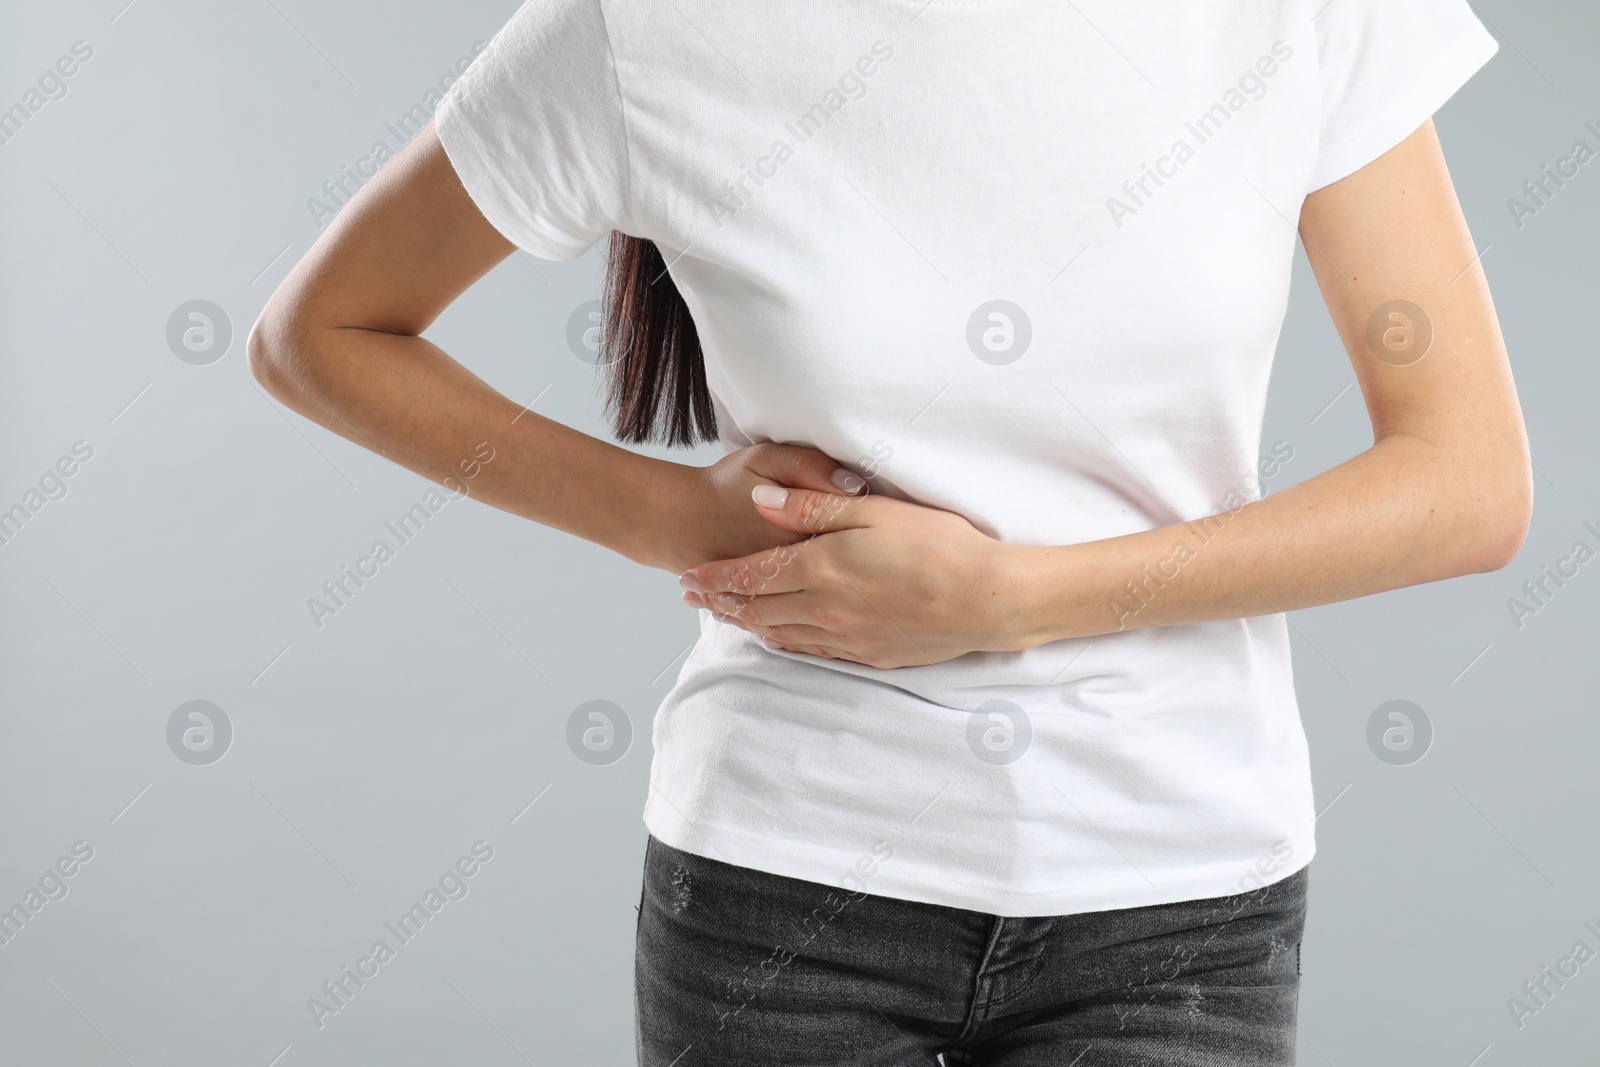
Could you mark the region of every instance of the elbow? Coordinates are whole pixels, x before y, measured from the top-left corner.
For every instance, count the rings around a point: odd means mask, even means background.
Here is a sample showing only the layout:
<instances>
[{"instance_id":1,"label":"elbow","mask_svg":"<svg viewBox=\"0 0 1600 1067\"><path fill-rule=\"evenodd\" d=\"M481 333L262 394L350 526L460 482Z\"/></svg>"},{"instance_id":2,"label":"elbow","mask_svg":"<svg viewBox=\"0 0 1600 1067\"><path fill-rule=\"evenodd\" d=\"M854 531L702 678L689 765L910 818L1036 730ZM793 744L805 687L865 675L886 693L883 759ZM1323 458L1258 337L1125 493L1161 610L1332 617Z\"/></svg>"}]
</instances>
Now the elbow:
<instances>
[{"instance_id":1,"label":"elbow","mask_svg":"<svg viewBox=\"0 0 1600 1067\"><path fill-rule=\"evenodd\" d=\"M276 395L276 387L281 371L277 363L278 357L273 340L274 330L269 306L254 323L248 335L246 346L247 365L253 378L270 393Z\"/></svg>"},{"instance_id":2,"label":"elbow","mask_svg":"<svg viewBox=\"0 0 1600 1067\"><path fill-rule=\"evenodd\" d=\"M295 346L292 342L293 324L269 302L250 330L246 345L247 364L251 374L264 390L277 399L285 400L295 377L291 368Z\"/></svg>"},{"instance_id":3,"label":"elbow","mask_svg":"<svg viewBox=\"0 0 1600 1067\"><path fill-rule=\"evenodd\" d=\"M1488 489L1477 492L1469 502L1473 512L1471 525L1479 531L1474 540L1475 549L1467 563L1466 571L1470 573L1486 573L1500 570L1510 565L1519 555L1531 526L1533 501L1533 483L1528 465L1524 463L1521 468L1502 474Z\"/></svg>"}]
</instances>

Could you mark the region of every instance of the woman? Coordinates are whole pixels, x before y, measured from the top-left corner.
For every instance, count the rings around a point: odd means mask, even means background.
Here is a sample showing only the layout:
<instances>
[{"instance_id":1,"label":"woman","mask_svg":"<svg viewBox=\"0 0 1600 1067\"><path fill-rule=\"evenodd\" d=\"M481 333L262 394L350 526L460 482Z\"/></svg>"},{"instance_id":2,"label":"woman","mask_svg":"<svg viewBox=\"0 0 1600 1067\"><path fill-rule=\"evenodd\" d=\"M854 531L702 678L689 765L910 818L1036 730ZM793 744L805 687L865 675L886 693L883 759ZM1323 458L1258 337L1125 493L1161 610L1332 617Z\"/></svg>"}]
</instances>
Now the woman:
<instances>
[{"instance_id":1,"label":"woman","mask_svg":"<svg viewBox=\"0 0 1600 1067\"><path fill-rule=\"evenodd\" d=\"M531 0L447 96L427 129L356 196L275 294L250 337L252 370L284 403L361 444L440 482L488 440L498 458L475 476L478 499L680 575L702 634L656 717L635 991L641 1064L1291 1064L1314 808L1283 612L1507 565L1520 549L1532 507L1528 451L1502 337L1429 117L1497 48L1463 0L1063 4L1053 0L873 0L844 4ZM718 441L727 455L707 469L647 458L521 410L420 335L446 305L515 249L570 260L613 232L604 352L620 440ZM1265 392L1287 298L1297 230L1366 401L1375 443L1343 464L1263 498L1259 482L1293 459L1292 441L1259 458Z\"/></svg>"}]
</instances>

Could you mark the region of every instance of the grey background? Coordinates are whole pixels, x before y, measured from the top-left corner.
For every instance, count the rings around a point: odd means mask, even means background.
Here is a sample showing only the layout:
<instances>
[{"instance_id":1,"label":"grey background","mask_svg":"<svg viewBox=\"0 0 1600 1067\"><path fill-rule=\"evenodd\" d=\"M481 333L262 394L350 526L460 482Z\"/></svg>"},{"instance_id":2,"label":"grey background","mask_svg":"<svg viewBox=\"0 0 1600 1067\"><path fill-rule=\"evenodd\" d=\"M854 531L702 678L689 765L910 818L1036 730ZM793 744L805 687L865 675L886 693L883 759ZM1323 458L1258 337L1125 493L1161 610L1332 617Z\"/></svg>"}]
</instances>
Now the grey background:
<instances>
[{"instance_id":1,"label":"grey background","mask_svg":"<svg viewBox=\"0 0 1600 1067\"><path fill-rule=\"evenodd\" d=\"M269 292L318 235L305 201L369 146L447 70L511 16L515 2L99 1L6 6L0 17L0 107L8 107L80 38L95 55L0 153L1 509L14 504L80 439L94 455L0 553L0 907L10 907L80 839L95 855L0 953L0 1063L19 1064L625 1063L632 1055L631 960L652 715L697 627L672 578L470 501L452 502L320 631L304 603L426 493L428 483L288 412L260 392L245 368L243 339ZM1506 201L1581 138L1600 148L1600 80L1591 59L1600 17L1591 3L1479 3L1503 50L1437 119L1508 336L1538 468L1536 522L1519 559L1505 570L1293 614L1294 652L1320 807L1301 1014L1303 1064L1525 1065L1588 1062L1600 1051L1600 962L1588 964L1519 1030L1506 1001L1600 926L1595 642L1600 563L1589 564L1519 630L1506 602L1600 522L1593 308L1600 161L1519 229ZM558 265L515 255L451 307L429 335L510 396L590 432L604 433L593 372L566 347L567 318L598 291L599 257ZM1273 490L1332 466L1371 443L1360 395L1301 255L1263 438L1296 451ZM479 839L495 849L469 886L319 1031L306 1004ZM613 700L632 720L633 747L607 767L582 764L566 745L568 715L593 699ZM192 299L214 300L232 321L232 348L209 366L180 361L165 341L169 315ZM1392 767L1368 749L1368 716L1396 698L1421 706L1436 732L1426 759ZM195 698L224 708L235 734L221 761L195 767L167 747L168 717Z\"/></svg>"}]
</instances>

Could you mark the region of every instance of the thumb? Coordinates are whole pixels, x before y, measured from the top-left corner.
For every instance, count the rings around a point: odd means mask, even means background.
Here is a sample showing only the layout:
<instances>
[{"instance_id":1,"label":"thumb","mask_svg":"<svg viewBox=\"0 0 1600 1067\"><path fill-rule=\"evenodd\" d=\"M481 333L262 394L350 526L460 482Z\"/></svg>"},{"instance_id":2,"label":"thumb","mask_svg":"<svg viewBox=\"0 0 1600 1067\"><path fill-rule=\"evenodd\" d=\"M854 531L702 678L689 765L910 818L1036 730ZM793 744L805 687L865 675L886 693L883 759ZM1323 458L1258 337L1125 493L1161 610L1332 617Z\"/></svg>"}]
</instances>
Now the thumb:
<instances>
[{"instance_id":1,"label":"thumb","mask_svg":"<svg viewBox=\"0 0 1600 1067\"><path fill-rule=\"evenodd\" d=\"M864 480L820 450L805 447L767 443L753 453L749 466L752 472L783 485L829 493L856 494L866 486Z\"/></svg>"},{"instance_id":2,"label":"thumb","mask_svg":"<svg viewBox=\"0 0 1600 1067\"><path fill-rule=\"evenodd\" d=\"M800 534L816 534L870 525L869 512L879 504L876 497L857 497L772 485L757 485L752 491L752 499L759 514L774 525Z\"/></svg>"}]
</instances>

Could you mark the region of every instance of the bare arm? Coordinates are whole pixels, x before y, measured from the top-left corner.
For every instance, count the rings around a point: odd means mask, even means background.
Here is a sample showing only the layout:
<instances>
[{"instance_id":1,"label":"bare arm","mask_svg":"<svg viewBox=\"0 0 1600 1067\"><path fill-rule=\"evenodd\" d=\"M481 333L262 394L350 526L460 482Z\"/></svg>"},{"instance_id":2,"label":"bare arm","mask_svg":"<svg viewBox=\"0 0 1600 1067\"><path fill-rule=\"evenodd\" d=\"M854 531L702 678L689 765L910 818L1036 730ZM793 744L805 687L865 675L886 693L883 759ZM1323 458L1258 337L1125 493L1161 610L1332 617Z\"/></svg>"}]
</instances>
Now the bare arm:
<instances>
[{"instance_id":1,"label":"bare arm","mask_svg":"<svg viewBox=\"0 0 1600 1067\"><path fill-rule=\"evenodd\" d=\"M611 548L637 562L678 572L693 563L797 540L758 518L748 502L751 485L775 481L825 488L836 465L819 452L771 445L742 450L709 469L650 459L531 412L495 390L421 334L455 298L515 250L471 202L430 125L358 192L271 297L248 340L250 370L270 393L302 415L436 482L468 488L475 499ZM464 480L463 463L472 464L486 441L495 458Z\"/></svg>"},{"instance_id":2,"label":"bare arm","mask_svg":"<svg viewBox=\"0 0 1600 1067\"><path fill-rule=\"evenodd\" d=\"M1512 375L1486 282L1431 121L1400 145L1351 176L1310 195L1303 205L1300 230L1321 291L1354 368L1373 426L1374 446L1339 466L1207 523L1194 523L1070 548L1026 550L1026 568L1047 585L1030 622L1038 639L1287 611L1506 566L1517 555L1530 524L1532 499L1529 450ZM1425 356L1369 346L1369 322L1381 307L1399 298L1421 307L1434 333ZM1194 549L1180 564L1173 547L1181 542Z\"/></svg>"}]
</instances>

